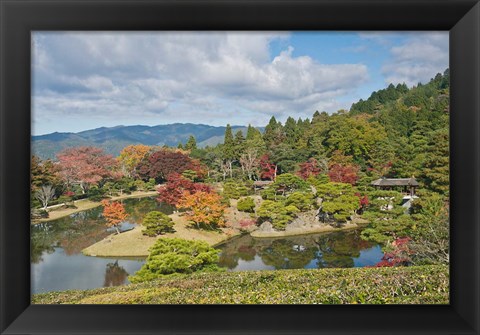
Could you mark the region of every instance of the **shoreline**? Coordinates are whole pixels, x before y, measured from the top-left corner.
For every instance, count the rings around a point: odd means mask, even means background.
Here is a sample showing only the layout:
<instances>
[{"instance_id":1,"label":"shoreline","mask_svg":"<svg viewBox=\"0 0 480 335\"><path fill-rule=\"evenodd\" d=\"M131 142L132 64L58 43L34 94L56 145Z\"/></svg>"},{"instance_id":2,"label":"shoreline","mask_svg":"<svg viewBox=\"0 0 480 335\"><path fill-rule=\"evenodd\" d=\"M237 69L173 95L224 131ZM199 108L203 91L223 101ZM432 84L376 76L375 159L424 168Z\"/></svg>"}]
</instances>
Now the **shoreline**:
<instances>
[{"instance_id":1,"label":"shoreline","mask_svg":"<svg viewBox=\"0 0 480 335\"><path fill-rule=\"evenodd\" d=\"M101 206L101 202L95 202L88 199L82 199L74 201L77 208L66 208L53 210L49 212L49 217L40 219L32 219L30 224L36 224L44 222L54 221L54 220L69 216L69 215ZM153 196L158 195L157 191L141 192L137 191L130 194L126 194L121 196L115 196L108 199L113 201L125 199L130 198L139 198Z\"/></svg>"},{"instance_id":2,"label":"shoreline","mask_svg":"<svg viewBox=\"0 0 480 335\"><path fill-rule=\"evenodd\" d=\"M323 226L317 227L313 227L309 229L293 229L289 231L273 231L265 232L257 230L250 233L251 236L255 238L270 238L283 237L304 235L308 235L318 233L323 233L323 232L327 233L346 230L356 229L362 227L355 223L348 223L341 227Z\"/></svg>"}]
</instances>

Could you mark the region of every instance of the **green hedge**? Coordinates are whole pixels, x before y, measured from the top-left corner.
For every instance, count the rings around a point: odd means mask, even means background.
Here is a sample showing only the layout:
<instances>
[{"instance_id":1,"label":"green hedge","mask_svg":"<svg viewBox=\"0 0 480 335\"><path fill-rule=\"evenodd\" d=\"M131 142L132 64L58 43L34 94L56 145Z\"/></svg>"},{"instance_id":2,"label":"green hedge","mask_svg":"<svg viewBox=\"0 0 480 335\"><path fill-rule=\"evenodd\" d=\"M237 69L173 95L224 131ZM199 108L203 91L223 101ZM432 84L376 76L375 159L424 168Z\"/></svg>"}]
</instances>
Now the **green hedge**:
<instances>
[{"instance_id":1,"label":"green hedge","mask_svg":"<svg viewBox=\"0 0 480 335\"><path fill-rule=\"evenodd\" d=\"M33 304L217 304L449 304L449 277L448 266L421 266L417 267L328 269L256 271L212 273L200 273L138 284L82 291L57 292L33 295Z\"/></svg>"}]
</instances>

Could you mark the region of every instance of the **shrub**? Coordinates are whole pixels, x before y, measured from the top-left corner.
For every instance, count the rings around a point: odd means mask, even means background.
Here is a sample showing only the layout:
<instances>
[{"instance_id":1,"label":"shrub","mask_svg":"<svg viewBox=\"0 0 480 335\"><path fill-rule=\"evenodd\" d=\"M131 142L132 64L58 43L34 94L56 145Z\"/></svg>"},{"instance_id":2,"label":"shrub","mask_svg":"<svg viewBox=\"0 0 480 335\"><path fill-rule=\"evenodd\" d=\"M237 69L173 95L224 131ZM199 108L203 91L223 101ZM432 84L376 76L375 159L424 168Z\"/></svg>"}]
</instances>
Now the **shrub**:
<instances>
[{"instance_id":1,"label":"shrub","mask_svg":"<svg viewBox=\"0 0 480 335\"><path fill-rule=\"evenodd\" d=\"M237 205L237 209L240 211L246 212L253 213L255 208L255 204L253 198L249 197L245 197L247 198L239 199Z\"/></svg>"},{"instance_id":2,"label":"shrub","mask_svg":"<svg viewBox=\"0 0 480 335\"><path fill-rule=\"evenodd\" d=\"M174 223L171 218L167 215L161 212L157 211L153 211L146 214L142 224L146 227L142 232L144 235L153 237L165 233L174 231L173 229Z\"/></svg>"},{"instance_id":3,"label":"shrub","mask_svg":"<svg viewBox=\"0 0 480 335\"><path fill-rule=\"evenodd\" d=\"M150 254L141 269L132 276L128 277L132 283L148 281L168 275L177 274L187 274L200 271L204 272L219 271L220 269L217 265L219 257L219 250L213 248L203 241L192 241L176 238L160 238L150 250Z\"/></svg>"},{"instance_id":4,"label":"shrub","mask_svg":"<svg viewBox=\"0 0 480 335\"><path fill-rule=\"evenodd\" d=\"M287 223L291 222L299 211L295 206L290 205L286 206L282 203L269 200L265 200L260 206L257 212L260 222L270 221L275 229L281 230L285 229Z\"/></svg>"},{"instance_id":5,"label":"shrub","mask_svg":"<svg viewBox=\"0 0 480 335\"><path fill-rule=\"evenodd\" d=\"M312 209L315 202L315 200L313 194L309 193L299 192L294 192L286 198L285 202L284 202L286 206L291 205L297 207L300 211L304 211Z\"/></svg>"},{"instance_id":6,"label":"shrub","mask_svg":"<svg viewBox=\"0 0 480 335\"><path fill-rule=\"evenodd\" d=\"M93 201L101 201L106 198L105 191L95 186L89 189L87 194L89 199Z\"/></svg>"},{"instance_id":7,"label":"shrub","mask_svg":"<svg viewBox=\"0 0 480 335\"><path fill-rule=\"evenodd\" d=\"M252 192L252 188L247 185L243 182L239 182L232 180L228 180L230 181L226 181L223 185L223 196L228 198L231 199L238 199L243 196L247 196L251 194Z\"/></svg>"}]
</instances>

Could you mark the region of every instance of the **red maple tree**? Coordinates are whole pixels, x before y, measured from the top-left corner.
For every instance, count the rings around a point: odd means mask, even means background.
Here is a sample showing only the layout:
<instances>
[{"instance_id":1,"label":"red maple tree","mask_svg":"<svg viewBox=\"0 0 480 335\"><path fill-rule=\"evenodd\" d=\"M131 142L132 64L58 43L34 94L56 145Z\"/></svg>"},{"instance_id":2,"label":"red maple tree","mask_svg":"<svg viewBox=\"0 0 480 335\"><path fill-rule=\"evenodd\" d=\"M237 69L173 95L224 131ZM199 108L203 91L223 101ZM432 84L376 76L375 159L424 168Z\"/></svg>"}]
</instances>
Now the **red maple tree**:
<instances>
[{"instance_id":1,"label":"red maple tree","mask_svg":"<svg viewBox=\"0 0 480 335\"><path fill-rule=\"evenodd\" d=\"M329 176L331 182L348 183L352 185L355 185L358 179L359 167L355 165L351 164L344 165L340 164L332 164L329 168L328 176Z\"/></svg>"},{"instance_id":2,"label":"red maple tree","mask_svg":"<svg viewBox=\"0 0 480 335\"><path fill-rule=\"evenodd\" d=\"M270 163L270 159L268 155L267 154L260 156L260 163L259 161L260 169L260 178L263 179L274 180L276 176L277 168L276 164Z\"/></svg>"},{"instance_id":3,"label":"red maple tree","mask_svg":"<svg viewBox=\"0 0 480 335\"><path fill-rule=\"evenodd\" d=\"M193 192L201 191L207 193L212 192L212 188L209 185L201 183L196 183L184 177L177 173L171 173L167 179L167 183L161 186L158 190L158 201L167 203L173 206L177 206L178 202L183 198L184 192L195 193Z\"/></svg>"},{"instance_id":4,"label":"red maple tree","mask_svg":"<svg viewBox=\"0 0 480 335\"><path fill-rule=\"evenodd\" d=\"M385 253L384 254L380 262L376 263L374 267L385 267L402 266L410 264L410 256L412 252L409 247L409 243L412 239L409 237L404 237L402 238L398 238L391 243L393 250Z\"/></svg>"},{"instance_id":5,"label":"red maple tree","mask_svg":"<svg viewBox=\"0 0 480 335\"><path fill-rule=\"evenodd\" d=\"M321 170L320 166L318 162L315 158L311 158L307 160L309 161L300 164L300 169L297 173L298 176L305 180L312 176L313 177L317 176L321 171Z\"/></svg>"},{"instance_id":6,"label":"red maple tree","mask_svg":"<svg viewBox=\"0 0 480 335\"><path fill-rule=\"evenodd\" d=\"M186 170L192 170L202 173L202 167L199 161L193 160L187 155L179 151L174 151L167 149L162 149L152 153L141 162L139 164L136 169L140 177L145 179L154 178L158 181L163 181L167 180L168 176L173 173L177 173L180 174Z\"/></svg>"},{"instance_id":7,"label":"red maple tree","mask_svg":"<svg viewBox=\"0 0 480 335\"><path fill-rule=\"evenodd\" d=\"M60 174L67 184L67 187L72 184L79 184L84 194L87 192L89 187L96 184L105 179L114 177L113 171L116 166L116 162L113 156L105 154L102 149L94 147L82 147L67 148L56 155L59 162Z\"/></svg>"}]
</instances>

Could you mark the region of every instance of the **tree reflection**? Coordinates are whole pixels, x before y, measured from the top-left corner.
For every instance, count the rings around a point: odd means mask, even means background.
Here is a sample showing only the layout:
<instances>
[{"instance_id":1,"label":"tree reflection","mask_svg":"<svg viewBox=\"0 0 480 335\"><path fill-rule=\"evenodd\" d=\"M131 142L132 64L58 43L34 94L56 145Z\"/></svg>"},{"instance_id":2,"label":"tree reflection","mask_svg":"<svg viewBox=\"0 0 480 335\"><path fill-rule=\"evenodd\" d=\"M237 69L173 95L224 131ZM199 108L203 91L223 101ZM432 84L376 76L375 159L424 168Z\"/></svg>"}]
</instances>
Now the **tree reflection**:
<instances>
[{"instance_id":1,"label":"tree reflection","mask_svg":"<svg viewBox=\"0 0 480 335\"><path fill-rule=\"evenodd\" d=\"M360 251L371 248L374 244L370 242L363 241L360 237L360 231L350 231L308 235L287 237L281 239L269 238L253 238L247 235L234 239L221 246L222 252L220 255L219 265L230 269L234 269L239 265L239 261L242 260L249 262L254 260L256 255L259 255L264 265L278 269L284 269L303 268L313 266L319 268L339 268L354 267L356 258L360 257Z\"/></svg>"},{"instance_id":2,"label":"tree reflection","mask_svg":"<svg viewBox=\"0 0 480 335\"><path fill-rule=\"evenodd\" d=\"M118 261L113 262L115 263L108 263L106 266L104 285L102 286L106 287L115 286L119 286L124 284L129 274L128 273L124 268L118 265Z\"/></svg>"},{"instance_id":3,"label":"tree reflection","mask_svg":"<svg viewBox=\"0 0 480 335\"><path fill-rule=\"evenodd\" d=\"M283 240L274 240L269 247L263 249L258 252L263 262L267 265L275 267L275 269L290 269L303 268L308 265L315 256L316 249L304 244L298 244L291 240Z\"/></svg>"}]
</instances>

